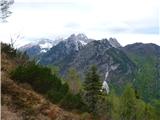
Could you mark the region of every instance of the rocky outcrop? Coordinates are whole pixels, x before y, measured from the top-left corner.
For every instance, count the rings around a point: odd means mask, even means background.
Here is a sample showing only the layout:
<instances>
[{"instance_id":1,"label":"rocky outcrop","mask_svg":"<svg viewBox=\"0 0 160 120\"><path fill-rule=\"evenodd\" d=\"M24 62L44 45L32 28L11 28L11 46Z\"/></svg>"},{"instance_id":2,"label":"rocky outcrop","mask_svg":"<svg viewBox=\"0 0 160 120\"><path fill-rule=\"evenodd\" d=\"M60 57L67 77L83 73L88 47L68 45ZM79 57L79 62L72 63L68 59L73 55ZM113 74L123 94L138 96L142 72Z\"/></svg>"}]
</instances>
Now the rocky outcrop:
<instances>
[{"instance_id":1,"label":"rocky outcrop","mask_svg":"<svg viewBox=\"0 0 160 120\"><path fill-rule=\"evenodd\" d=\"M109 43L113 46L111 47L117 48L121 48L122 47L118 41L114 38L109 38Z\"/></svg>"}]
</instances>

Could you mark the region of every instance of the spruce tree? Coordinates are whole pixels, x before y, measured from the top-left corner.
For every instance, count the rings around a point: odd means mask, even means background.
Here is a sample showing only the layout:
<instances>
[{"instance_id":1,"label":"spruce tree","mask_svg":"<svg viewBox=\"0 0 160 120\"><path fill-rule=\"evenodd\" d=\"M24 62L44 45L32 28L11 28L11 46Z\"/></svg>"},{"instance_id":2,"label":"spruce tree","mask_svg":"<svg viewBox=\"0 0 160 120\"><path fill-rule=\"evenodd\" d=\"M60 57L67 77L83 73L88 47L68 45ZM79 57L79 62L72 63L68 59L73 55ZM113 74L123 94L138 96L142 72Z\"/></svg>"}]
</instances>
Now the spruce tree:
<instances>
[{"instance_id":1,"label":"spruce tree","mask_svg":"<svg viewBox=\"0 0 160 120\"><path fill-rule=\"evenodd\" d=\"M96 110L97 112L97 104L101 94L101 90L102 84L100 80L100 76L98 75L96 66L92 66L90 70L87 72L86 77L84 84L84 89L86 94L85 95L85 100L88 106L90 112L95 116L97 115Z\"/></svg>"}]
</instances>

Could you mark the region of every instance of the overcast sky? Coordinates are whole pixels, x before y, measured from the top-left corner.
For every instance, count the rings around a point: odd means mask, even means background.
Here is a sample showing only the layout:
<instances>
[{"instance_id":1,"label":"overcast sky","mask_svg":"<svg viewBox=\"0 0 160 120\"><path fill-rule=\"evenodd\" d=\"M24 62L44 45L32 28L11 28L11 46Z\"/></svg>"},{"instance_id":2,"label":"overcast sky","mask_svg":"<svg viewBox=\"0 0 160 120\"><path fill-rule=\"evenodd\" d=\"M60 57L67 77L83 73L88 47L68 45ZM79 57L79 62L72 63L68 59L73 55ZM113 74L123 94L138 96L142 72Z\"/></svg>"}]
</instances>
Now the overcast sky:
<instances>
[{"instance_id":1,"label":"overcast sky","mask_svg":"<svg viewBox=\"0 0 160 120\"><path fill-rule=\"evenodd\" d=\"M10 40L10 36L14 38L17 34L21 34L21 38L17 42L18 45L22 45L29 42L34 39L39 38L49 38L53 39L59 37L67 37L73 33L82 33L86 34L89 38L100 39L104 38L115 37L123 45L124 45L136 42L140 42L147 43L151 42L160 45L160 10L158 5L158 0L15 0L15 2L11 9L13 13L8 19L8 23L0 23L0 38L2 41L9 42Z\"/></svg>"}]
</instances>

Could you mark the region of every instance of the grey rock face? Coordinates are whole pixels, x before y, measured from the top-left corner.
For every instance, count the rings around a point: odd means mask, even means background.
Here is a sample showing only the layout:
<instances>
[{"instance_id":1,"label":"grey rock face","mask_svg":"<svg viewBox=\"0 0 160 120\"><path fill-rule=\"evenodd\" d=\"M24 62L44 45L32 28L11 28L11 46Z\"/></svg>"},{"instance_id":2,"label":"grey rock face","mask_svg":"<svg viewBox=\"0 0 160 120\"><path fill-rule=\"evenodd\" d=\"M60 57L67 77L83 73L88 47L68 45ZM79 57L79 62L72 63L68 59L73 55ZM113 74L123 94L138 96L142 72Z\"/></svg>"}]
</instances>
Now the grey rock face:
<instances>
[{"instance_id":1,"label":"grey rock face","mask_svg":"<svg viewBox=\"0 0 160 120\"><path fill-rule=\"evenodd\" d=\"M114 38L110 38L109 41L109 43L113 46L111 47L118 48L122 47L118 41Z\"/></svg>"}]
</instances>

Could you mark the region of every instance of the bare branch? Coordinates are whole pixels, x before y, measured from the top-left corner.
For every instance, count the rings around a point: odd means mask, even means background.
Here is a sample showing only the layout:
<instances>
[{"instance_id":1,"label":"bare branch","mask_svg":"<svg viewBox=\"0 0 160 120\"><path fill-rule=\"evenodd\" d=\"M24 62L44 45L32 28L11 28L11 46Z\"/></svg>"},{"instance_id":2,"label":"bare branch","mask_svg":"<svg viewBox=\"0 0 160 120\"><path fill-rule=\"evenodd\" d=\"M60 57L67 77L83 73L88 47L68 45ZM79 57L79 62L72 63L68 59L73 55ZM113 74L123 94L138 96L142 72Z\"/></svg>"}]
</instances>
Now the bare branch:
<instances>
[{"instance_id":1,"label":"bare branch","mask_svg":"<svg viewBox=\"0 0 160 120\"><path fill-rule=\"evenodd\" d=\"M23 38L21 34L19 33L15 34L13 34L15 35L10 37L11 41L10 43L13 48L14 46L18 39L19 41L22 37Z\"/></svg>"}]
</instances>

